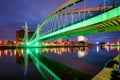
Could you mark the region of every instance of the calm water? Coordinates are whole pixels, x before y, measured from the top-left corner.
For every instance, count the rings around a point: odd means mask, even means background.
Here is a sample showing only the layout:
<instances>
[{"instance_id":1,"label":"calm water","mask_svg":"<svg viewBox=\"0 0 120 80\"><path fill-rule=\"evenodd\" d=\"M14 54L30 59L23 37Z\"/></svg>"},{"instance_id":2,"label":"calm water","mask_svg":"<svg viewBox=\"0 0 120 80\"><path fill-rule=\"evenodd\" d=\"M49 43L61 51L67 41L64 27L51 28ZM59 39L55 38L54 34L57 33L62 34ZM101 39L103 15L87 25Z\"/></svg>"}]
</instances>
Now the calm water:
<instances>
[{"instance_id":1,"label":"calm water","mask_svg":"<svg viewBox=\"0 0 120 80\"><path fill-rule=\"evenodd\" d=\"M17 49L13 50L9 49L5 50L0 50L0 80L35 80L42 80L38 66L36 69L36 63L38 64L39 61L35 58L37 57L31 54L33 53L37 54L35 55L44 54L42 55L53 60L57 62L65 65L75 69L79 71L87 74L91 76L95 76L104 66L107 61L114 58L115 56L119 54L120 50L119 47L115 47L111 46L112 47L99 47L91 48L85 47L67 48L35 48L31 50L32 49Z\"/></svg>"}]
</instances>

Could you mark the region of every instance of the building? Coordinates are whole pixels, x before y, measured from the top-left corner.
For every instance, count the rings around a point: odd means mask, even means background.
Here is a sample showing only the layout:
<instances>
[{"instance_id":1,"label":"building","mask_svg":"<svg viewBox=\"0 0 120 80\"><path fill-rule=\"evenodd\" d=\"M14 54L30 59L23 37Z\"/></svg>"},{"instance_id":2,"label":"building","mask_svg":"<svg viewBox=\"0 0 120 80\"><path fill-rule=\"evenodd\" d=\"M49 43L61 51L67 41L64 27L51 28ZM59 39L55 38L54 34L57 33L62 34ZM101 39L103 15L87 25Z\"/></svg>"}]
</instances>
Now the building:
<instances>
[{"instance_id":1,"label":"building","mask_svg":"<svg viewBox=\"0 0 120 80\"><path fill-rule=\"evenodd\" d=\"M87 42L88 39L84 36L78 36L78 41L82 41Z\"/></svg>"},{"instance_id":2,"label":"building","mask_svg":"<svg viewBox=\"0 0 120 80\"><path fill-rule=\"evenodd\" d=\"M25 31L23 30L20 30L16 31L16 40L17 44L23 44L23 42ZM29 31L28 34L28 39L30 39L34 33L33 31Z\"/></svg>"},{"instance_id":3,"label":"building","mask_svg":"<svg viewBox=\"0 0 120 80\"><path fill-rule=\"evenodd\" d=\"M83 36L78 36L77 43L76 41L77 46L88 46L88 42L86 41L88 41L87 37Z\"/></svg>"},{"instance_id":4,"label":"building","mask_svg":"<svg viewBox=\"0 0 120 80\"><path fill-rule=\"evenodd\" d=\"M22 42L24 38L24 34L26 32L23 30L18 30L20 31L16 31L16 41L18 42Z\"/></svg>"}]
</instances>

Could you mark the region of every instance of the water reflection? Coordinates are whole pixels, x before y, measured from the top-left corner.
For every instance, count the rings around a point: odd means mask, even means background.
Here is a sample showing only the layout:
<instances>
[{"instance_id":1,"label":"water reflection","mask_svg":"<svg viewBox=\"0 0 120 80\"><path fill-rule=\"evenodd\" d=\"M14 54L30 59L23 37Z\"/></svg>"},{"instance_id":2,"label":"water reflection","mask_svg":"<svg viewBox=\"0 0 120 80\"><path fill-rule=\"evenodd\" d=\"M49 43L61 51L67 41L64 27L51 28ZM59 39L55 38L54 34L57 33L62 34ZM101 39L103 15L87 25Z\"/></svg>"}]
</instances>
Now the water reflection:
<instances>
[{"instance_id":1,"label":"water reflection","mask_svg":"<svg viewBox=\"0 0 120 80\"><path fill-rule=\"evenodd\" d=\"M107 52L115 50L115 51L119 52L120 50L120 46L112 46L104 45L102 46L96 46L96 52L99 52L101 50L106 50Z\"/></svg>"},{"instance_id":2,"label":"water reflection","mask_svg":"<svg viewBox=\"0 0 120 80\"><path fill-rule=\"evenodd\" d=\"M26 49L23 51L21 52L25 52L23 55L25 64L25 68L24 75L25 77L27 75L28 65L28 57L29 53L27 48L27 51Z\"/></svg>"},{"instance_id":3,"label":"water reflection","mask_svg":"<svg viewBox=\"0 0 120 80\"><path fill-rule=\"evenodd\" d=\"M117 51L120 51L120 46L118 46L117 49Z\"/></svg>"},{"instance_id":4,"label":"water reflection","mask_svg":"<svg viewBox=\"0 0 120 80\"><path fill-rule=\"evenodd\" d=\"M66 47L62 48L64 47L60 48L43 48L42 52L43 54L48 53L54 53L60 55L64 54L65 53L69 53L78 52L78 58L83 57L86 55L87 55L88 49L88 47L76 47L72 48L74 47L70 47L64 48Z\"/></svg>"},{"instance_id":5,"label":"water reflection","mask_svg":"<svg viewBox=\"0 0 120 80\"><path fill-rule=\"evenodd\" d=\"M12 57L12 56L16 56L17 55L22 56L23 54L23 49L17 49L13 50L10 49L6 50L0 50L0 57L4 56L2 55L8 56L8 55Z\"/></svg>"},{"instance_id":6,"label":"water reflection","mask_svg":"<svg viewBox=\"0 0 120 80\"><path fill-rule=\"evenodd\" d=\"M5 54L5 57L11 57L11 59L14 55L15 57L16 64L17 63L23 65L24 67L23 66L24 70L23 73L24 77L28 77L28 69L29 63L32 63L30 62L34 63L38 71L40 74L39 73L39 77L40 75L41 74L43 78L46 80L48 80L49 77L50 79L51 80L62 80L54 73L45 65L44 64L41 60L40 57L42 58L41 51L42 53L42 48L34 48L32 49L23 49L9 50L0 50L0 53L3 55L0 57L4 57ZM31 78L30 80L32 80ZM12 72L11 73L12 75Z\"/></svg>"},{"instance_id":7,"label":"water reflection","mask_svg":"<svg viewBox=\"0 0 120 80\"><path fill-rule=\"evenodd\" d=\"M58 78L57 80L59 79L55 73L54 73L41 62L39 58L41 55L42 53L43 55L49 53L54 53L60 55L64 54L65 53L69 53L67 54L72 53L78 51L78 58L83 57L88 54L87 53L88 48L86 47L78 47L74 48L70 47L72 48L43 48L42 50L42 48L26 49L18 49L12 50L10 49L6 50L8 49L4 50L0 50L0 54L1 58L3 56L15 57L13 56L17 57L15 59L16 63L20 64L24 64L24 70L23 74L25 78L28 74L28 67L29 63L33 62L40 73L45 78L46 75L43 74L49 74L49 76L52 75L50 76L54 76L54 78ZM45 72L46 70L47 72L47 73Z\"/></svg>"},{"instance_id":8,"label":"water reflection","mask_svg":"<svg viewBox=\"0 0 120 80\"><path fill-rule=\"evenodd\" d=\"M68 53L72 53L73 52L73 48L43 48L42 53L55 53L59 55L61 55L66 52Z\"/></svg>"},{"instance_id":9,"label":"water reflection","mask_svg":"<svg viewBox=\"0 0 120 80\"><path fill-rule=\"evenodd\" d=\"M61 48L34 48L34 53L39 54L54 53L60 55L64 54L65 53L70 53L77 52L78 54L78 58L83 57L88 54L88 53L89 48L87 47L73 47L75 48L71 47L65 47L67 48L63 47ZM0 57L4 56L3 55L7 56L8 55L12 57L13 56L26 56L23 54L27 53L25 49L15 49L13 50L9 49L3 50L5 49L1 50L0 51ZM104 45L106 46L96 46L96 52L99 52L101 50L106 50L108 52L114 50L120 51L120 46L108 46Z\"/></svg>"},{"instance_id":10,"label":"water reflection","mask_svg":"<svg viewBox=\"0 0 120 80\"><path fill-rule=\"evenodd\" d=\"M105 45L102 47L108 51L108 52L113 50L117 50L119 53L120 49L120 46L119 45L113 46L109 46Z\"/></svg>"},{"instance_id":11,"label":"water reflection","mask_svg":"<svg viewBox=\"0 0 120 80\"><path fill-rule=\"evenodd\" d=\"M24 66L24 72L23 70L22 75L24 75L24 77L27 77L28 75L29 69L28 71L29 67L28 67L30 63L34 63L36 67L40 73L41 75L46 74L52 76L51 73L55 74L50 70L49 70L40 59L40 57L44 56L47 57L47 56L52 59L65 64L65 65L70 66L73 68L80 70L84 72L85 72L83 68L88 68L88 66L91 68L95 69L94 66L97 67L98 67L97 65L95 66L96 63L100 62L99 65L104 65L105 62L110 59L114 56L116 56L117 52L115 55L115 53L110 55L109 54L105 55L102 55L107 53L106 52L110 53L113 50L119 52L120 52L120 46L96 46L93 51L93 49L92 48L92 52L90 52L90 48L86 47L66 47L62 48L64 47L58 48L42 48L26 49L16 49L12 50L10 49L4 50L0 50L0 56L0 60L3 60L1 59L3 56L3 58L7 57L11 58L15 57L15 62L18 64L20 64ZM98 52L99 52L99 54L94 54ZM47 73L44 71L48 71ZM87 67L84 66L88 65L87 66ZM95 74L94 72L93 76ZM96 61L99 60L98 62ZM89 53L93 53L91 54ZM101 52L102 54L100 54ZM95 56L97 57L94 57ZM83 58L84 57L86 58ZM103 60L105 61L102 61Z\"/></svg>"},{"instance_id":12,"label":"water reflection","mask_svg":"<svg viewBox=\"0 0 120 80\"><path fill-rule=\"evenodd\" d=\"M85 57L88 53L88 47L80 47L78 50L78 58L80 58Z\"/></svg>"},{"instance_id":13,"label":"water reflection","mask_svg":"<svg viewBox=\"0 0 120 80\"><path fill-rule=\"evenodd\" d=\"M99 52L100 48L99 46L96 46L96 52Z\"/></svg>"},{"instance_id":14,"label":"water reflection","mask_svg":"<svg viewBox=\"0 0 120 80\"><path fill-rule=\"evenodd\" d=\"M26 52L25 67L26 70L24 71L27 71L28 59L28 54L29 54L37 69L44 79L46 80L50 79L51 80L61 80L58 76L47 67L40 59L40 56L42 58L44 57L40 54L38 54L39 52L38 48L34 49L27 49ZM40 51L41 53L41 48ZM37 52L34 52L35 51Z\"/></svg>"}]
</instances>

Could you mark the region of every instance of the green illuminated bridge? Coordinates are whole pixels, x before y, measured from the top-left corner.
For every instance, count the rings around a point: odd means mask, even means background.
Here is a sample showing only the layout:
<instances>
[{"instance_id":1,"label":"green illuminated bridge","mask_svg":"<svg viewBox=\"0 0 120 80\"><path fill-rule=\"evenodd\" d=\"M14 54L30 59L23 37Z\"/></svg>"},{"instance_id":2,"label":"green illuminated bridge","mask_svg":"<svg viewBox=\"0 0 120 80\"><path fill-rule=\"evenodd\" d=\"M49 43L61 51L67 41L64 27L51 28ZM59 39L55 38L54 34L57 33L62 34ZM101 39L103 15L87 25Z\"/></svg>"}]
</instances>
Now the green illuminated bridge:
<instances>
[{"instance_id":1,"label":"green illuminated bridge","mask_svg":"<svg viewBox=\"0 0 120 80\"><path fill-rule=\"evenodd\" d=\"M25 29L26 31L25 40L26 44L30 46L33 43L48 40L57 39L62 38L75 36L82 35L96 34L100 33L107 32L119 31L120 29L120 0L93 0L93 4L89 4L91 3L91 0L67 0L69 1L65 3L48 16L42 23L37 26L36 31L33 36L30 40L27 40L27 24Z\"/></svg>"},{"instance_id":2,"label":"green illuminated bridge","mask_svg":"<svg viewBox=\"0 0 120 80\"><path fill-rule=\"evenodd\" d=\"M49 15L48 16L42 23L38 25L35 32L30 40L28 40L28 27L26 23L25 22L25 26L22 26L25 28L24 45L28 47L34 47L39 46L38 42L40 42L48 40L52 40L56 39L69 37L82 35L97 34L107 32L119 31L120 29L120 0L67 0L69 1L65 3ZM45 58L40 54L36 54L34 53L35 51L38 52L37 47L36 50L32 50L26 49L26 54L24 54L25 66L25 75L27 71L28 57L29 54L34 63L36 67L45 80L62 80L62 78L61 77L65 77L60 74L61 76L55 74L56 72L51 72L54 71L48 68L48 67L50 63L53 63L53 62ZM84 78L82 79L81 77L77 72L77 74L80 78L78 79L80 80L85 80ZM56 69L60 71L60 72L57 73L61 73L61 71L61 70L63 67L60 69L59 68L59 67ZM67 71L70 71L70 69L66 67ZM59 64L55 63L56 64L53 64L58 66ZM44 63L48 64L47 66L45 65L44 64ZM67 77L71 77L71 73L70 75ZM75 77L74 79L76 80L76 76L73 77ZM71 68L72 72L74 71ZM86 79L86 80L90 80L91 79ZM34 44L35 42L35 46ZM70 78L69 80L71 80Z\"/></svg>"}]
</instances>

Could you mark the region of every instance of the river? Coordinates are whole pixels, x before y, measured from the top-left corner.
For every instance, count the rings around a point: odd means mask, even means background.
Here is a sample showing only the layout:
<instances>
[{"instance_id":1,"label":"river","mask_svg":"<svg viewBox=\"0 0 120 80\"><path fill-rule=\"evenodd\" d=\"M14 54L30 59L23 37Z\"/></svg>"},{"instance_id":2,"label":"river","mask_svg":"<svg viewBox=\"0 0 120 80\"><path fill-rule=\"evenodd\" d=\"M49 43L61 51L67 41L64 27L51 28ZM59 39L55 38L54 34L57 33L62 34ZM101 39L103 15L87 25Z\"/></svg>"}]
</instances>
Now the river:
<instances>
[{"instance_id":1,"label":"river","mask_svg":"<svg viewBox=\"0 0 120 80\"><path fill-rule=\"evenodd\" d=\"M0 79L3 80L38 80L42 80L42 78L40 74L40 71L36 67L35 62L36 62L35 56L31 56L33 52L34 53L37 54L41 54L45 57L55 61L58 63L62 64L66 66L89 75L93 77L102 69L107 61L112 59L119 54L120 50L120 47L111 46L99 47L101 46L97 46L93 48L83 47L71 47L51 48L43 48L25 49L4 49L0 50ZM31 54L30 56L30 51L28 50L31 50ZM51 64L52 66L52 63Z\"/></svg>"}]
</instances>

